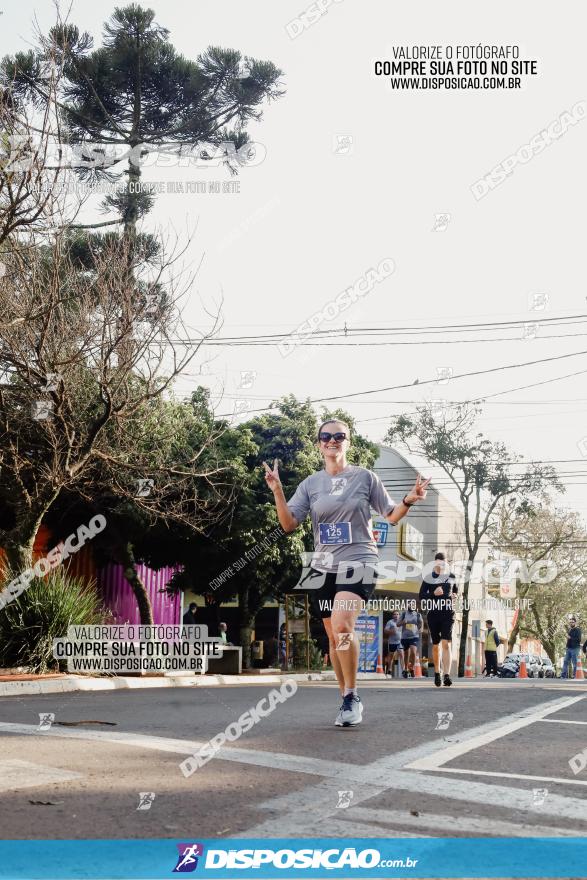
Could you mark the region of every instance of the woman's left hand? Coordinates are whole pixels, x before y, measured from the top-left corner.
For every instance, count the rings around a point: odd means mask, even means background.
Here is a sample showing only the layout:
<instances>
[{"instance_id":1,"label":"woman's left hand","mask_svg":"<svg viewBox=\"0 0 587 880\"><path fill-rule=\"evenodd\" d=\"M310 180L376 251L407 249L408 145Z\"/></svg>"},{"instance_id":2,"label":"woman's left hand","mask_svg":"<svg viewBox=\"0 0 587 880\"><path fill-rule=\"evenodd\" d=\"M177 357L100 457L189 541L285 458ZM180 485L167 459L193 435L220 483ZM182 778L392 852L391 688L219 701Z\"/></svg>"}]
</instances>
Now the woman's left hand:
<instances>
[{"instance_id":1,"label":"woman's left hand","mask_svg":"<svg viewBox=\"0 0 587 880\"><path fill-rule=\"evenodd\" d=\"M416 502L425 498L427 493L427 488L431 481L431 477L424 481L419 473L416 482L410 492L406 494L405 499L411 504L416 503Z\"/></svg>"}]
</instances>

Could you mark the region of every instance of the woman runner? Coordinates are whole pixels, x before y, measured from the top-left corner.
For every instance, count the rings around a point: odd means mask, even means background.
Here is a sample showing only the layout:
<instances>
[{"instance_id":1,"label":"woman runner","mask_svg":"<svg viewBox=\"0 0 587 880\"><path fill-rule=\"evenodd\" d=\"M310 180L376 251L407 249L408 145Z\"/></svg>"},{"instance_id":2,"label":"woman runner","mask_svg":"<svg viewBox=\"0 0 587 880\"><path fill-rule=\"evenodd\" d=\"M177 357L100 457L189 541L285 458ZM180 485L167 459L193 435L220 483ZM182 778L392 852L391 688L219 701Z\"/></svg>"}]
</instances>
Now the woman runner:
<instances>
[{"instance_id":1,"label":"woman runner","mask_svg":"<svg viewBox=\"0 0 587 880\"><path fill-rule=\"evenodd\" d=\"M394 504L377 475L368 469L348 464L347 453L350 446L350 430L347 424L339 420L327 420L319 428L318 443L324 462L324 469L303 479L290 501L286 501L278 472L277 459L272 470L264 461L266 482L274 494L279 523L286 532L293 532L309 513L312 520L315 550L310 571L305 583L312 593L314 607L321 617L329 640L330 655L343 700L335 722L336 726L352 726L361 722L363 707L357 692L356 679L359 657L359 644L354 638L355 621L374 591L378 553L371 526L371 508L393 525L406 515L412 505L425 498L430 480L424 480L418 475L415 485L399 504Z\"/></svg>"}]
</instances>

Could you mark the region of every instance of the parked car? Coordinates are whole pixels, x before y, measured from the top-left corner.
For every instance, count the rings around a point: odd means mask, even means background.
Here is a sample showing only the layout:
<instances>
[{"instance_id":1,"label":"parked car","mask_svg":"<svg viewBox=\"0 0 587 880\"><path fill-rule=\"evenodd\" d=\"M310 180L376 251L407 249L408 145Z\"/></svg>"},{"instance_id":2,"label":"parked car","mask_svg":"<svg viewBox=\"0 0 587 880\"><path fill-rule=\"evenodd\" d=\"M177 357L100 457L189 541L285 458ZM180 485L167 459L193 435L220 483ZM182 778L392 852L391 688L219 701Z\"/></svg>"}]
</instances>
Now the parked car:
<instances>
[{"instance_id":1,"label":"parked car","mask_svg":"<svg viewBox=\"0 0 587 880\"><path fill-rule=\"evenodd\" d=\"M541 670L539 670L539 677L548 678L556 678L557 676L556 670L550 658L546 657L540 657L541 665Z\"/></svg>"},{"instance_id":2,"label":"parked car","mask_svg":"<svg viewBox=\"0 0 587 880\"><path fill-rule=\"evenodd\" d=\"M498 674L502 677L519 677L520 665L522 660L525 660L527 674L529 678L539 677L539 672L543 669L539 656L522 653L513 653L507 655L502 665L498 667Z\"/></svg>"}]
</instances>

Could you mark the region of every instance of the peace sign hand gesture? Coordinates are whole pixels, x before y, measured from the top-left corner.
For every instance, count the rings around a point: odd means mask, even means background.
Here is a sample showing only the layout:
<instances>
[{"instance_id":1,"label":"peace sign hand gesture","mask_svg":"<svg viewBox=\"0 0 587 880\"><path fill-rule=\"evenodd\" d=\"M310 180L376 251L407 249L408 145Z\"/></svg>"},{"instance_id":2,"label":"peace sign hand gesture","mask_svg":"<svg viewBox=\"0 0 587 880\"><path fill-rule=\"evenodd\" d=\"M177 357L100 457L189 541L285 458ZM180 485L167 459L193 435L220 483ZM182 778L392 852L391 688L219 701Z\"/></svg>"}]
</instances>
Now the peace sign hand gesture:
<instances>
[{"instance_id":1,"label":"peace sign hand gesture","mask_svg":"<svg viewBox=\"0 0 587 880\"><path fill-rule=\"evenodd\" d=\"M416 482L410 492L406 494L405 499L409 504L413 504L425 498L427 493L427 488L431 481L431 477L424 481L419 473Z\"/></svg>"},{"instance_id":2,"label":"peace sign hand gesture","mask_svg":"<svg viewBox=\"0 0 587 880\"><path fill-rule=\"evenodd\" d=\"M273 471L265 461L262 462L265 468L265 475L266 483L273 492L282 485L278 471L278 460L274 458Z\"/></svg>"}]
</instances>

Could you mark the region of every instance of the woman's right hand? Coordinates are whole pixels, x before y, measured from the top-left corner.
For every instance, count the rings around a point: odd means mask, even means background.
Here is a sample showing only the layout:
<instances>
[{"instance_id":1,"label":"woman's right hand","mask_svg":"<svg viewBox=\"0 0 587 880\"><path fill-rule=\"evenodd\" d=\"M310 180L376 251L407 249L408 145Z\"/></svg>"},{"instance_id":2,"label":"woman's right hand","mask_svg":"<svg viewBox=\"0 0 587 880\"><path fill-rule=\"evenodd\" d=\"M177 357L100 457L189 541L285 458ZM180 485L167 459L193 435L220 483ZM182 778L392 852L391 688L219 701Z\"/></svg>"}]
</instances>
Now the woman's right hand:
<instances>
[{"instance_id":1,"label":"woman's right hand","mask_svg":"<svg viewBox=\"0 0 587 880\"><path fill-rule=\"evenodd\" d=\"M265 475L266 483L274 493L277 488L282 486L278 470L278 460L274 459L273 471L265 461L262 462L265 468Z\"/></svg>"}]
</instances>

